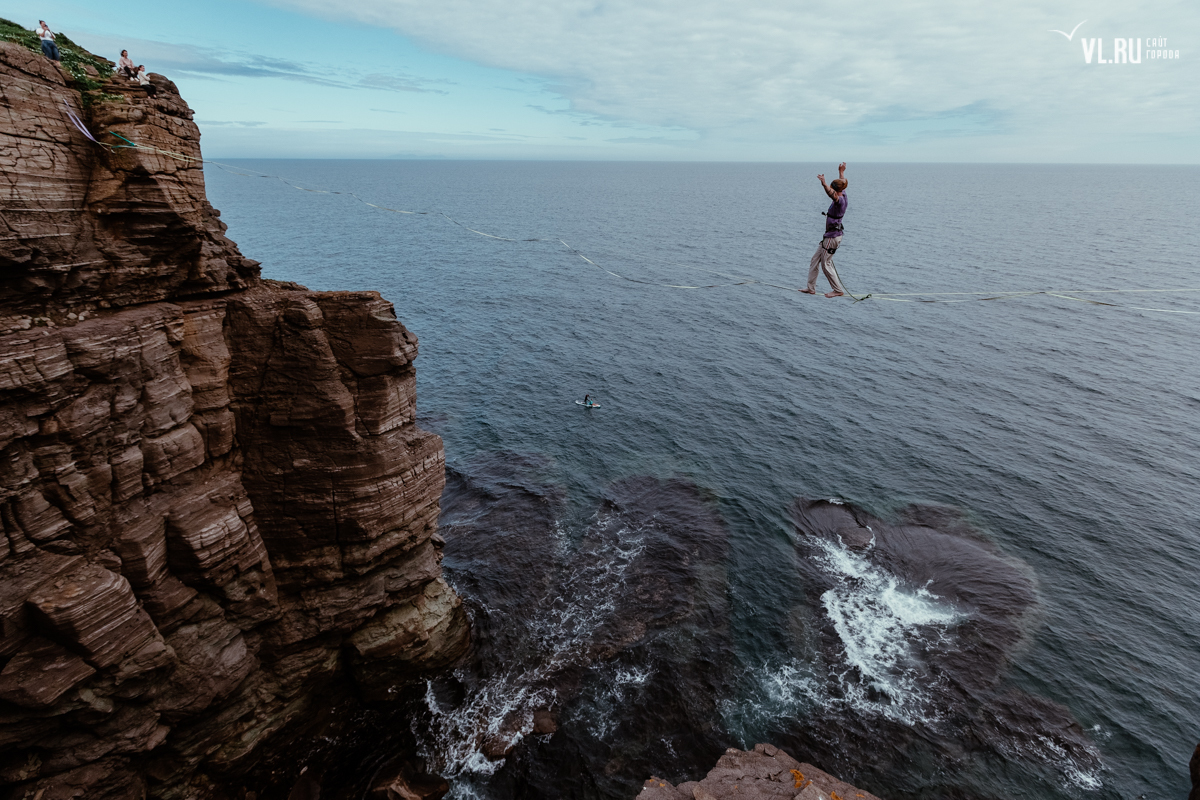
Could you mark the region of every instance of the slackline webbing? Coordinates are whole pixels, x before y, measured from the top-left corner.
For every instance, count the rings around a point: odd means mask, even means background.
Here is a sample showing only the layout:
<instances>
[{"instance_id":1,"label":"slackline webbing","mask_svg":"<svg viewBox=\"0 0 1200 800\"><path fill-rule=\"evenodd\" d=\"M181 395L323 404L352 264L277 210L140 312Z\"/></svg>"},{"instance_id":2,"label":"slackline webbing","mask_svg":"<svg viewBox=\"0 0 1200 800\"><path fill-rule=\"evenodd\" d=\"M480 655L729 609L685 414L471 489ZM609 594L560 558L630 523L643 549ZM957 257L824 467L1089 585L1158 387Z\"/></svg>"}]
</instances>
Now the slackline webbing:
<instances>
[{"instance_id":1,"label":"slackline webbing","mask_svg":"<svg viewBox=\"0 0 1200 800\"><path fill-rule=\"evenodd\" d=\"M294 189L310 193L347 196L371 208L398 214L417 216L437 216L471 233L494 240L518 243L557 242L582 260L613 277L636 284L683 290L710 289L735 286L758 285L793 292L799 291L793 287L675 262L661 262L730 279L731 282L692 285L660 282L619 274L596 262L560 238L513 238L495 235L475 229L440 211L419 211L399 209L369 202L353 192L313 188L282 177L136 143L111 130L105 132L125 142L118 146L97 141L67 105L67 112L72 124L91 141L110 150L137 149L156 153L193 166L209 164L231 174L277 180ZM1154 308L1126 305L1072 296L1080 294L1190 293L1200 292L1198 287L1170 289L1097 289L965 292L868 293L857 295L847 290L846 295L856 303L871 299L888 302L942 304L1004 300L1042 295L1099 306L1173 314L1200 315L1200 311Z\"/></svg>"}]
</instances>

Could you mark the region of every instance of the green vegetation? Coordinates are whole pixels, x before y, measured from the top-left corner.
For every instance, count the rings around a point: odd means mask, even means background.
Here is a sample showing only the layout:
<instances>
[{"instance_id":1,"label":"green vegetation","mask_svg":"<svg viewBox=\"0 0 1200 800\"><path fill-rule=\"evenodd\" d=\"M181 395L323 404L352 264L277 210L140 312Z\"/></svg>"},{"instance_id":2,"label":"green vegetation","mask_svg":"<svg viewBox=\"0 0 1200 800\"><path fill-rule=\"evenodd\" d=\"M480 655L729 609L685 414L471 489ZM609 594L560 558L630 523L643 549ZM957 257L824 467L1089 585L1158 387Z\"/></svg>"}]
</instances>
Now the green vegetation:
<instances>
[{"instance_id":1,"label":"green vegetation","mask_svg":"<svg viewBox=\"0 0 1200 800\"><path fill-rule=\"evenodd\" d=\"M86 106L98 101L115 99L120 95L94 94L113 75L114 67L112 63L91 53L73 42L65 34L55 31L55 42L58 47L62 65L68 72L81 91L82 103ZM0 39L15 42L36 53L41 54L40 38L34 32L6 19L0 18ZM87 73L87 67L93 68L97 74L97 78Z\"/></svg>"}]
</instances>

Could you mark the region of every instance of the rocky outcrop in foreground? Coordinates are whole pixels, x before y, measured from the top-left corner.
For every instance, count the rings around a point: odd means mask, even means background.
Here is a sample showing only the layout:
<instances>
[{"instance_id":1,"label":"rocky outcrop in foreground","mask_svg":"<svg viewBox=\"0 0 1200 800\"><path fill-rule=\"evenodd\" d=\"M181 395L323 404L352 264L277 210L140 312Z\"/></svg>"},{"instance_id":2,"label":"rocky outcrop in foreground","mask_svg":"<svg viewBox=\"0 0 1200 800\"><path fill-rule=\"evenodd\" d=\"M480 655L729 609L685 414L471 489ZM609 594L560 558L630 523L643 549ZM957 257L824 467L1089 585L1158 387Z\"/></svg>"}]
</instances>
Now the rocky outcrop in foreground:
<instances>
[{"instance_id":1,"label":"rocky outcrop in foreground","mask_svg":"<svg viewBox=\"0 0 1200 800\"><path fill-rule=\"evenodd\" d=\"M677 786L653 777L646 781L636 800L880 800L876 796L841 781L809 764L799 762L780 749L768 744L757 744L753 751L727 750L715 767L702 781L681 783Z\"/></svg>"},{"instance_id":2,"label":"rocky outcrop in foreground","mask_svg":"<svg viewBox=\"0 0 1200 800\"><path fill-rule=\"evenodd\" d=\"M1198 744L1189 762L1189 771L1192 784L1192 787L1187 800L1200 800L1200 744Z\"/></svg>"},{"instance_id":3,"label":"rocky outcrop in foreground","mask_svg":"<svg viewBox=\"0 0 1200 800\"><path fill-rule=\"evenodd\" d=\"M157 99L114 83L86 110L68 75L19 45L0 43L0 550L0 784L14 798L223 797L275 734L310 713L332 686L383 699L396 682L454 660L467 649L467 622L458 598L442 579L437 521L445 469L441 440L415 426L415 337L396 320L392 306L375 293L318 292L259 279L257 263L241 256L205 196L197 127L171 83L156 75ZM82 116L99 139L108 131L174 154L98 147L70 124L65 108Z\"/></svg>"}]
</instances>

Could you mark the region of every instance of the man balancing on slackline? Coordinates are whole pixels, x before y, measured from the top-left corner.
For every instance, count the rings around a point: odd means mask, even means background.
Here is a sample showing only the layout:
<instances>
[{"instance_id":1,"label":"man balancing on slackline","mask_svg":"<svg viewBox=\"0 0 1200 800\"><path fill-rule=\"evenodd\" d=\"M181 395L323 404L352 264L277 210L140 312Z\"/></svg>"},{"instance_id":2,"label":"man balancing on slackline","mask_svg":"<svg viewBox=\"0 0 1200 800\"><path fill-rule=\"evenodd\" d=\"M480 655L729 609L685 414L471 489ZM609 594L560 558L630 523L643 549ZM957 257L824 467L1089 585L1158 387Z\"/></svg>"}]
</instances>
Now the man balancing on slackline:
<instances>
[{"instance_id":1,"label":"man balancing on slackline","mask_svg":"<svg viewBox=\"0 0 1200 800\"><path fill-rule=\"evenodd\" d=\"M827 219L825 233L811 261L806 288L799 291L809 294L816 294L815 288L819 270L823 272L833 290L824 296L828 298L843 296L846 292L837 274L833 261L833 256L841 243L843 232L842 220L847 208L846 190L849 184L845 178L846 165L844 161L838 166L839 178L826 185L824 174L819 174L818 178L825 191L833 201L825 215Z\"/></svg>"}]
</instances>

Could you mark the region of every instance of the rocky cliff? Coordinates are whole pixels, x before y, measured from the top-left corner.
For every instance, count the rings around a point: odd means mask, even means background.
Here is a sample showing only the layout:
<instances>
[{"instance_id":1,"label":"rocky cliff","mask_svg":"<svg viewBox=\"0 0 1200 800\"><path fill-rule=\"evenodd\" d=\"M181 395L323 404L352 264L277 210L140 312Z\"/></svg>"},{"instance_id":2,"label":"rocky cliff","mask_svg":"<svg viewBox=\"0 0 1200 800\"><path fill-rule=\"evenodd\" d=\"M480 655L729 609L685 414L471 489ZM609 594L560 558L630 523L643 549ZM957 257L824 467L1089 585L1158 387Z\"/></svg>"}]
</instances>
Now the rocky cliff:
<instances>
[{"instance_id":1,"label":"rocky cliff","mask_svg":"<svg viewBox=\"0 0 1200 800\"><path fill-rule=\"evenodd\" d=\"M636 800L881 800L876 796L846 783L807 763L798 762L783 750L768 744L757 744L753 751L728 750L703 780L682 783L676 786L656 777L648 778Z\"/></svg>"},{"instance_id":2,"label":"rocky cliff","mask_svg":"<svg viewBox=\"0 0 1200 800\"><path fill-rule=\"evenodd\" d=\"M288 722L304 716L333 684L351 686L363 697L384 697L396 681L455 660L467 647L468 628L460 601L441 578L437 517L445 472L441 440L414 425L416 338L396 320L391 304L374 293L324 293L259 279L258 264L241 256L205 195L197 127L171 82L156 76L156 99L112 82L83 101L72 76L19 44L0 43L0 619L0 784L14 798L218 797ZM70 123L69 107L103 143L109 131L158 150L98 147Z\"/></svg>"}]
</instances>

